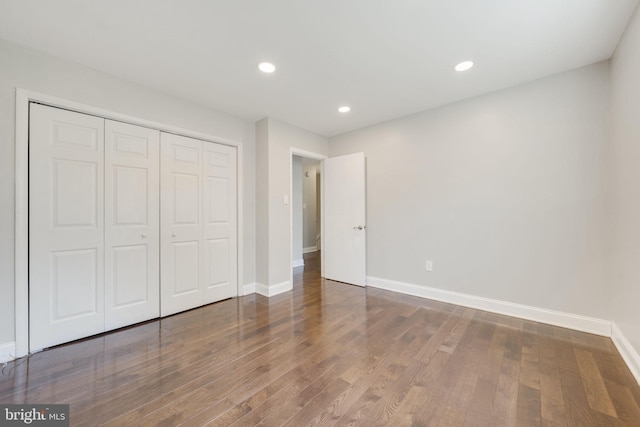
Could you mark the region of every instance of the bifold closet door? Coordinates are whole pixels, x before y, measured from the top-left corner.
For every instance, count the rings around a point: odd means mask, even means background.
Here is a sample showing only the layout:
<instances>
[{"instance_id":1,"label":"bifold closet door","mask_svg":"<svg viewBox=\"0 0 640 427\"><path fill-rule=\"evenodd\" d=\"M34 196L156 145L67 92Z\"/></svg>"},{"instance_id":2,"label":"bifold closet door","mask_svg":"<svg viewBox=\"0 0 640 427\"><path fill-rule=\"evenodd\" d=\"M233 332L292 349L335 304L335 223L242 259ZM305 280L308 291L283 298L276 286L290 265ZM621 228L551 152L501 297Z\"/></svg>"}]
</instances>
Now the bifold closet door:
<instances>
[{"instance_id":1,"label":"bifold closet door","mask_svg":"<svg viewBox=\"0 0 640 427\"><path fill-rule=\"evenodd\" d=\"M154 318L159 317L159 132L153 130L33 103L30 108L29 195L30 199L29 278L30 347L32 351Z\"/></svg>"},{"instance_id":2,"label":"bifold closet door","mask_svg":"<svg viewBox=\"0 0 640 427\"><path fill-rule=\"evenodd\" d=\"M237 295L237 291L236 154L235 148L161 132L161 315L165 316Z\"/></svg>"},{"instance_id":3,"label":"bifold closet door","mask_svg":"<svg viewBox=\"0 0 640 427\"><path fill-rule=\"evenodd\" d=\"M29 287L30 347L32 351L192 308L237 295L237 214L236 149L83 114L32 103L30 107L29 164Z\"/></svg>"},{"instance_id":4,"label":"bifold closet door","mask_svg":"<svg viewBox=\"0 0 640 427\"><path fill-rule=\"evenodd\" d=\"M159 273L159 136L159 131L114 121L106 120L105 127L105 316L105 329L109 330L159 317L160 292Z\"/></svg>"},{"instance_id":5,"label":"bifold closet door","mask_svg":"<svg viewBox=\"0 0 640 427\"><path fill-rule=\"evenodd\" d=\"M204 194L203 198L204 218L205 286L204 303L209 303L232 297L237 296L237 215L236 148L217 144L204 142Z\"/></svg>"},{"instance_id":6,"label":"bifold closet door","mask_svg":"<svg viewBox=\"0 0 640 427\"><path fill-rule=\"evenodd\" d=\"M202 164L203 154L202 141L165 133L161 133L161 297L161 317L202 305L204 285L202 215Z\"/></svg>"},{"instance_id":7,"label":"bifold closet door","mask_svg":"<svg viewBox=\"0 0 640 427\"><path fill-rule=\"evenodd\" d=\"M102 332L105 328L104 301L104 119L36 104L30 104L29 169L29 279L30 347L32 351Z\"/></svg>"}]
</instances>

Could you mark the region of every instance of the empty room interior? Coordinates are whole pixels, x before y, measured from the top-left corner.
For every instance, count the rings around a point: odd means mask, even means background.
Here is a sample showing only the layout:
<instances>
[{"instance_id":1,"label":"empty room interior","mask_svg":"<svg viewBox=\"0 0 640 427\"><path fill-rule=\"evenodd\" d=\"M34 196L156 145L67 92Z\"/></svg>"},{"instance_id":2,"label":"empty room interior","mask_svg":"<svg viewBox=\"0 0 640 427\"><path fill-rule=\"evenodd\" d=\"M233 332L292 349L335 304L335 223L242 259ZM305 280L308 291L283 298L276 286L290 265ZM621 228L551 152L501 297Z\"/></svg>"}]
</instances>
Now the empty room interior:
<instances>
[{"instance_id":1,"label":"empty room interior","mask_svg":"<svg viewBox=\"0 0 640 427\"><path fill-rule=\"evenodd\" d=\"M431 0L222 1L186 0L0 0L0 426L60 410L68 426L344 425L435 426L640 426L640 8L638 0L439 1Z\"/></svg>"}]
</instances>

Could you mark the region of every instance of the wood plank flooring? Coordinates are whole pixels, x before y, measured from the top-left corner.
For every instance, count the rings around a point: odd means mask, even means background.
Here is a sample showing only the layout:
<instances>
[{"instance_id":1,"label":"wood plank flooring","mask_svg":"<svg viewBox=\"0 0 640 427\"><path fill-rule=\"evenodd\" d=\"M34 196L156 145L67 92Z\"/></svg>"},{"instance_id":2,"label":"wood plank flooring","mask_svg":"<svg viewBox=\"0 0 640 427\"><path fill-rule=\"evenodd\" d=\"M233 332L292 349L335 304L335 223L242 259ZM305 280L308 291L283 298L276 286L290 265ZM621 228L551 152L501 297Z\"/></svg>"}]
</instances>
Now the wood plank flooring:
<instances>
[{"instance_id":1,"label":"wood plank flooring","mask_svg":"<svg viewBox=\"0 0 640 427\"><path fill-rule=\"evenodd\" d=\"M370 288L365 289L320 279L318 254L308 254L304 271L296 271L294 291L268 299L257 294L225 301L170 317L44 351L7 364L0 377L0 403L70 403L72 426L204 426L313 426L317 425L462 426L640 426L640 388L609 339L532 322Z\"/></svg>"}]
</instances>

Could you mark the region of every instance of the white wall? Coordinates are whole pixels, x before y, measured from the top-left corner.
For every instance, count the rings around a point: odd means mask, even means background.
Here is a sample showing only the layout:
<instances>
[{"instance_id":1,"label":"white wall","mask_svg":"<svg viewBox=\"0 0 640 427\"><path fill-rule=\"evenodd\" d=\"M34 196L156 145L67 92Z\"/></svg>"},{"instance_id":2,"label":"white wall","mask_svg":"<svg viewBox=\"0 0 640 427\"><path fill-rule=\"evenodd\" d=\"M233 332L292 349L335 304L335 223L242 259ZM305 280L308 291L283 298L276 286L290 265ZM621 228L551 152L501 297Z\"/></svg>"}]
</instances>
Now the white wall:
<instances>
[{"instance_id":1,"label":"white wall","mask_svg":"<svg viewBox=\"0 0 640 427\"><path fill-rule=\"evenodd\" d=\"M263 292L271 293L271 289L277 289L277 292L290 288L291 264L291 255L290 246L291 238L290 207L283 203L283 195L291 198L290 187L291 147L325 156L328 151L328 139L315 134L271 118L265 118L256 124L258 150L256 169L256 179L258 184L257 215L256 222L258 227L257 234L259 239L265 239L266 243L258 241L256 256L258 268L258 278L257 289ZM263 272L262 265L266 267Z\"/></svg>"},{"instance_id":2,"label":"white wall","mask_svg":"<svg viewBox=\"0 0 640 427\"><path fill-rule=\"evenodd\" d=\"M321 250L322 242L318 239L322 234L322 226L323 228L322 219L322 171L321 166L319 169L319 173L317 173L316 184L316 237L316 246L318 250Z\"/></svg>"},{"instance_id":3,"label":"white wall","mask_svg":"<svg viewBox=\"0 0 640 427\"><path fill-rule=\"evenodd\" d=\"M304 203L303 186L303 159L298 156L293 156L292 163L292 193L291 197L292 209L292 261L294 267L304 265L303 258L303 221L304 211L303 207Z\"/></svg>"},{"instance_id":4,"label":"white wall","mask_svg":"<svg viewBox=\"0 0 640 427\"><path fill-rule=\"evenodd\" d=\"M269 171L269 120L266 118L257 122L255 126L256 131L256 182L255 186L256 192L256 240L255 244L256 258L256 283L267 285L269 281Z\"/></svg>"},{"instance_id":5,"label":"white wall","mask_svg":"<svg viewBox=\"0 0 640 427\"><path fill-rule=\"evenodd\" d=\"M319 206L316 205L320 197L317 197L317 186L319 162L315 161L308 161L306 158L303 162L304 175L303 180L304 213L303 220L303 247L307 249L316 247L316 237L319 232L318 227L319 217L317 214Z\"/></svg>"},{"instance_id":6,"label":"white wall","mask_svg":"<svg viewBox=\"0 0 640 427\"><path fill-rule=\"evenodd\" d=\"M612 263L613 320L634 348L636 355L640 353L640 8L633 16L611 61L612 106L612 173L611 177L612 199L612 227L613 233L611 259Z\"/></svg>"},{"instance_id":7,"label":"white wall","mask_svg":"<svg viewBox=\"0 0 640 427\"><path fill-rule=\"evenodd\" d=\"M368 275L375 277L603 319L612 319L609 291L606 286L605 243L605 183L609 106L609 63L600 63L527 84L367 128L330 139L330 156L363 151L367 160ZM427 258L434 261L434 271L429 273L424 270Z\"/></svg>"},{"instance_id":8,"label":"white wall","mask_svg":"<svg viewBox=\"0 0 640 427\"><path fill-rule=\"evenodd\" d=\"M244 283L255 282L255 160L254 127L252 123L155 91L119 79L71 62L61 60L12 43L0 40L0 201L0 315L0 345L14 340L14 222L15 100L15 91L17 87L82 103L143 119L158 122L241 142L244 150L244 212L242 212L244 224Z\"/></svg>"}]
</instances>

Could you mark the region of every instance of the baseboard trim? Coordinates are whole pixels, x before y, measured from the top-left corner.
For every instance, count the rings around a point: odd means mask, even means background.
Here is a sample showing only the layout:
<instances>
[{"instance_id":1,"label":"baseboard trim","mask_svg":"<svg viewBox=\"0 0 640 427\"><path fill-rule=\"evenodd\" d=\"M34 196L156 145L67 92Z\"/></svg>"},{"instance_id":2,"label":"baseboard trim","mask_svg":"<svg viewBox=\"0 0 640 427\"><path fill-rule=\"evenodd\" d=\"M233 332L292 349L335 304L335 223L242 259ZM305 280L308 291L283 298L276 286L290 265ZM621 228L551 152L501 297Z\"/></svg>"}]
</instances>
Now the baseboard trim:
<instances>
[{"instance_id":1,"label":"baseboard trim","mask_svg":"<svg viewBox=\"0 0 640 427\"><path fill-rule=\"evenodd\" d=\"M269 286L260 283L256 283L255 292L261 295L268 297L272 297L288 291L292 290L292 285L290 281L286 281L275 285Z\"/></svg>"},{"instance_id":2,"label":"baseboard trim","mask_svg":"<svg viewBox=\"0 0 640 427\"><path fill-rule=\"evenodd\" d=\"M304 259L297 259L299 260L294 260L292 264L292 267L295 268L303 267L305 265L304 263Z\"/></svg>"},{"instance_id":3,"label":"baseboard trim","mask_svg":"<svg viewBox=\"0 0 640 427\"><path fill-rule=\"evenodd\" d=\"M313 247L309 247L303 248L303 254L311 253L314 252L318 251L318 250L317 246L311 246Z\"/></svg>"},{"instance_id":4,"label":"baseboard trim","mask_svg":"<svg viewBox=\"0 0 640 427\"><path fill-rule=\"evenodd\" d=\"M367 285L373 287L458 305L543 323L608 337L612 336L612 322L605 320L579 315L551 310L481 297L455 292L373 277L368 276Z\"/></svg>"},{"instance_id":5,"label":"baseboard trim","mask_svg":"<svg viewBox=\"0 0 640 427\"><path fill-rule=\"evenodd\" d=\"M624 335L614 321L612 324L612 340L628 367L640 386L640 355L634 348Z\"/></svg>"},{"instance_id":6,"label":"baseboard trim","mask_svg":"<svg viewBox=\"0 0 640 427\"><path fill-rule=\"evenodd\" d=\"M256 283L254 282L255 283L251 283L243 285L243 296L249 295L255 293L256 291Z\"/></svg>"},{"instance_id":7,"label":"baseboard trim","mask_svg":"<svg viewBox=\"0 0 640 427\"><path fill-rule=\"evenodd\" d=\"M269 297L269 288L268 286L261 283L256 283L255 286L255 293L265 296Z\"/></svg>"},{"instance_id":8,"label":"baseboard trim","mask_svg":"<svg viewBox=\"0 0 640 427\"><path fill-rule=\"evenodd\" d=\"M2 363L16 359L15 358L15 342L6 342L8 343L0 344L0 363Z\"/></svg>"}]
</instances>

